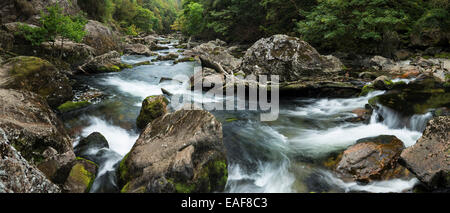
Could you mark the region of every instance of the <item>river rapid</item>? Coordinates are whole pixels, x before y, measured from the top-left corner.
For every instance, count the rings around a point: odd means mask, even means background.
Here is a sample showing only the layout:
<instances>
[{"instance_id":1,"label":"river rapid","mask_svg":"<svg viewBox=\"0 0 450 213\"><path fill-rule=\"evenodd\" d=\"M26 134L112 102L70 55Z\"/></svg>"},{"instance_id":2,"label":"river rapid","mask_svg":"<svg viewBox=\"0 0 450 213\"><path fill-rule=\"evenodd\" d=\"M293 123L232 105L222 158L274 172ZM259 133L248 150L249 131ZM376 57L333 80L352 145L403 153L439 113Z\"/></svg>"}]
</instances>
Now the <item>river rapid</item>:
<instances>
[{"instance_id":1,"label":"river rapid","mask_svg":"<svg viewBox=\"0 0 450 213\"><path fill-rule=\"evenodd\" d=\"M361 138L383 135L395 135L408 146L413 145L421 136L427 122L432 114L416 115L410 118L402 118L396 112L381 106L373 115L369 124L345 122L347 118L357 117L351 111L358 108L363 108L370 98L384 93L376 90L365 97L342 99L322 99L298 98L280 101L280 115L278 120L270 122L260 122L258 111L211 111L223 125L224 142L229 162L229 176L225 192L249 193L270 192L285 192L289 193L304 192L409 192L419 181L415 178L374 182L364 185L353 182L344 182L334 175L324 164L330 155L344 150ZM143 65L117 73L109 73L90 76L77 76L75 89L79 91L92 90L100 91L104 96L87 108L63 115L64 124L71 130L72 137L85 137L94 132L99 132L107 138L110 147L105 154L91 192L115 192L114 166L130 151L139 135L135 122L140 110L142 100L149 96L162 94L161 87L174 94L191 94L188 90L189 82L183 82L166 80L180 74L190 76L194 75L194 68L199 66L195 61L175 64L171 61L158 61L151 65ZM132 56L122 56L123 63L133 64L154 59L156 57ZM160 55L178 51L174 46L178 42L174 40L166 45L171 49L159 51ZM196 99L205 96L200 93L195 93ZM380 115L385 119L381 121L376 117ZM94 154L100 150L91 150Z\"/></svg>"}]
</instances>

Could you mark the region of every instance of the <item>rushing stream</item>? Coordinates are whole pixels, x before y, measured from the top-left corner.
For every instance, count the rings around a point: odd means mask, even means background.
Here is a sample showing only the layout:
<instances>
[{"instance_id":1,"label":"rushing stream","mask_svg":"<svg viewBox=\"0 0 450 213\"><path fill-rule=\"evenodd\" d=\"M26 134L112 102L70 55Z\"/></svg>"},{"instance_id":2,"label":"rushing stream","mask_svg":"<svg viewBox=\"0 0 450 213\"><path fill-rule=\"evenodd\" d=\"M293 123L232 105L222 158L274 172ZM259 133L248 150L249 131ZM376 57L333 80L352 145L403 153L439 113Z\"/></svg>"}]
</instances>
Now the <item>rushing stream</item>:
<instances>
[{"instance_id":1,"label":"rushing stream","mask_svg":"<svg viewBox=\"0 0 450 213\"><path fill-rule=\"evenodd\" d=\"M352 123L344 120L357 116L350 112L357 108L363 108L370 98L384 92L376 91L365 97L344 99L312 99L300 98L280 101L280 115L278 120L271 122L259 122L259 112L251 111L216 111L212 112L223 125L224 140L229 161L229 177L225 192L353 192L357 191L378 192L401 192L409 190L417 183L417 179L381 181L365 185L343 182L322 164L330 154L341 151L361 138L383 135L395 135L408 146L413 145L421 135L427 120L431 118L431 114L417 115L410 118L402 118L392 110L382 107L373 115L370 124ZM88 88L101 91L105 96L87 108L64 115L64 120L74 137L85 137L94 132L101 132L109 142L110 149L105 156L106 160L102 164L91 192L105 191L103 185L116 184L107 174L115 172L113 167L130 150L139 135L135 122L140 110L142 99L152 95L161 95L161 87L174 94L187 93L188 82L169 81L165 80L180 74L192 76L194 72L195 62L187 62L174 65L172 61L159 61L151 65L140 66L117 73L110 73L91 76L77 76L78 89L82 90ZM133 64L154 59L156 57L130 56L123 56L123 62ZM178 41L172 41L169 50L158 51L162 53L179 51L172 46ZM379 123L377 115L383 116L384 120ZM194 94L201 97L203 94Z\"/></svg>"}]
</instances>

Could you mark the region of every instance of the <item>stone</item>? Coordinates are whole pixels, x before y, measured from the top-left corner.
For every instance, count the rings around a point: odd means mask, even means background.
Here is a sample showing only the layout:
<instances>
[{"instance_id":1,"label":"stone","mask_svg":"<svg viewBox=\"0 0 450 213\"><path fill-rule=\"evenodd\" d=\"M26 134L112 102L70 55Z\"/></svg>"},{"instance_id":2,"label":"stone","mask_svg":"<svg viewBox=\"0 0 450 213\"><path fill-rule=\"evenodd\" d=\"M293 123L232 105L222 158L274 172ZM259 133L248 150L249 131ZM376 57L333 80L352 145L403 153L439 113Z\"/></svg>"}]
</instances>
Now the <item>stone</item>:
<instances>
[{"instance_id":1,"label":"stone","mask_svg":"<svg viewBox=\"0 0 450 213\"><path fill-rule=\"evenodd\" d=\"M89 20L85 27L86 35L83 40L83 44L84 43L96 49L96 55L101 55L119 49L120 39L118 35L112 30L108 27L101 23L93 20Z\"/></svg>"},{"instance_id":2,"label":"stone","mask_svg":"<svg viewBox=\"0 0 450 213\"><path fill-rule=\"evenodd\" d=\"M275 35L271 37L261 39L248 49L243 59L241 69L247 74L252 74L256 76L263 75L280 75L280 82L286 82L297 81L306 76L329 76L343 70L343 64L336 58L332 56L322 56L310 45L306 42L298 38L285 35Z\"/></svg>"},{"instance_id":3,"label":"stone","mask_svg":"<svg viewBox=\"0 0 450 213\"><path fill-rule=\"evenodd\" d=\"M446 188L450 188L450 116L440 116L429 121L425 130L421 138L413 146L409 147L402 152L400 162L413 173L416 175L419 180L427 185L430 189Z\"/></svg>"},{"instance_id":4,"label":"stone","mask_svg":"<svg viewBox=\"0 0 450 213\"><path fill-rule=\"evenodd\" d=\"M167 109L168 101L164 96L160 95L161 96L152 96L148 97L143 101L141 110L139 115L137 119L137 127L141 129L145 129L148 123L150 123L154 120L166 114L167 113Z\"/></svg>"},{"instance_id":5,"label":"stone","mask_svg":"<svg viewBox=\"0 0 450 213\"><path fill-rule=\"evenodd\" d=\"M336 170L343 178L349 178L356 181L363 182L369 182L375 180L386 180L396 178L401 178L408 177L408 173L406 169L402 167L398 164L398 159L402 151L405 147L402 141L393 136L380 135L382 136L361 139L354 145L345 150L340 161L337 165Z\"/></svg>"},{"instance_id":6,"label":"stone","mask_svg":"<svg viewBox=\"0 0 450 213\"><path fill-rule=\"evenodd\" d=\"M0 126L5 132L10 144L16 148L21 154L25 158L32 164L37 165L46 160L44 154L48 156L48 152L44 153L50 146L60 154L73 151L72 142L63 125L54 112L50 108L42 97L30 92L4 89L0 89L0 105L2 109L0 112Z\"/></svg>"},{"instance_id":7,"label":"stone","mask_svg":"<svg viewBox=\"0 0 450 213\"><path fill-rule=\"evenodd\" d=\"M67 76L46 60L35 57L23 56L18 56L5 61L0 68L0 88L24 90L36 93L42 96L52 108L55 108L67 101L72 99L73 96L72 87Z\"/></svg>"},{"instance_id":8,"label":"stone","mask_svg":"<svg viewBox=\"0 0 450 213\"><path fill-rule=\"evenodd\" d=\"M10 145L5 132L1 127L0 129L0 193L57 193L61 192L60 188L49 180L46 177L42 172L33 165L27 162L14 147Z\"/></svg>"},{"instance_id":9,"label":"stone","mask_svg":"<svg viewBox=\"0 0 450 213\"><path fill-rule=\"evenodd\" d=\"M119 168L119 175L123 187L122 192L173 192L184 193L207 192L222 192L227 181L228 174L226 154L223 142L222 125L211 113L201 110L180 110L173 113L164 115L150 123L142 133L132 149L122 161Z\"/></svg>"},{"instance_id":10,"label":"stone","mask_svg":"<svg viewBox=\"0 0 450 213\"><path fill-rule=\"evenodd\" d=\"M74 162L66 181L64 185L64 190L69 193L88 193L90 190L93 183L95 179L98 167L95 163L81 158L77 158Z\"/></svg>"}]
</instances>

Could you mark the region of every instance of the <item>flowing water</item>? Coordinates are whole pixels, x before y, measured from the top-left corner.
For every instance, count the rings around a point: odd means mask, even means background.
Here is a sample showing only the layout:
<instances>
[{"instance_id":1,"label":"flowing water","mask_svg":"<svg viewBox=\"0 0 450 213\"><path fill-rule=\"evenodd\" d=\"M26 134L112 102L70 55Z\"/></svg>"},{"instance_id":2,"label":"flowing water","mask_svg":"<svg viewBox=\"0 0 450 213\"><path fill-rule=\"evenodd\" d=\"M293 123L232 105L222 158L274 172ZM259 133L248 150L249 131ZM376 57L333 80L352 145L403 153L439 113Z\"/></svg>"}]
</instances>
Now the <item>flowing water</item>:
<instances>
[{"instance_id":1,"label":"flowing water","mask_svg":"<svg viewBox=\"0 0 450 213\"><path fill-rule=\"evenodd\" d=\"M415 179L402 179L374 182L363 186L353 182L343 182L324 166L324 162L331 154L339 152L362 138L383 135L395 135L408 146L413 145L420 137L431 114L417 115L410 118L404 118L394 111L381 106L373 115L369 124L347 122L344 120L357 116L350 112L357 108L363 108L370 98L383 93L378 90L365 97L342 99L312 99L300 98L288 100L280 100L280 115L278 120L270 122L260 122L258 111L211 111L223 125L224 142L229 160L229 177L225 192L356 192L360 191L373 192L403 192L411 189L419 181ZM117 73L100 74L93 76L78 76L78 89L93 88L102 92L104 96L101 100L85 109L64 115L64 121L74 137L85 137L94 132L100 132L106 137L110 146L109 153L104 155L105 161L100 165L99 174L90 192L103 192L106 185L116 185L113 177L114 167L131 148L139 135L135 123L140 110L142 100L149 96L162 94L161 87L175 94L187 94L188 81L165 80L180 74L193 76L195 66L200 66L194 62L181 63L174 65L172 61L163 61L150 65L140 66ZM130 56L123 56L123 62L133 64L150 60L156 57ZM179 51L172 47L176 41L168 45L171 49L159 53ZM385 119L381 123L377 116L381 116ZM198 92L194 97L203 97Z\"/></svg>"}]
</instances>

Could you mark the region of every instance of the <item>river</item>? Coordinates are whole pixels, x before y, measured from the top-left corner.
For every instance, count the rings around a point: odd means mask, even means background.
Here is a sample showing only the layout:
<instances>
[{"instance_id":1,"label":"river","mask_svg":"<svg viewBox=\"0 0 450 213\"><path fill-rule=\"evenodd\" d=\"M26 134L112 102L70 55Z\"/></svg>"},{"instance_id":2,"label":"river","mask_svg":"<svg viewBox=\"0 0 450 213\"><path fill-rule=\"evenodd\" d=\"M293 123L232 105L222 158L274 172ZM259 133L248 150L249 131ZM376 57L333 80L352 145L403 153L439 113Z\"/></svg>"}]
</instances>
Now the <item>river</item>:
<instances>
[{"instance_id":1,"label":"river","mask_svg":"<svg viewBox=\"0 0 450 213\"><path fill-rule=\"evenodd\" d=\"M342 99L322 99L298 98L280 101L280 115L278 120L270 122L260 122L258 111L211 111L223 125L224 142L229 162L229 176L225 192L251 193L266 192L403 192L411 190L419 181L415 178L373 182L364 186L353 182L343 182L324 166L324 162L330 154L338 152L355 143L358 139L382 135L395 135L408 146L413 145L421 136L427 120L431 118L431 114L417 115L407 119L401 118L397 113L381 106L373 116L369 124L347 122L344 120L357 116L350 112L357 108L363 108L370 98L383 93L382 91L375 91L365 97ZM77 76L75 89L80 91L91 90L100 91L105 95L92 105L84 109L63 115L63 120L74 138L87 137L91 132L100 132L107 138L110 147L100 168L93 186L90 192L108 192L108 185L114 185L114 166L129 152L139 135L135 122L140 110L142 100L151 95L161 95L161 87L174 94L187 93L188 82L169 81L163 79L170 79L179 74L193 76L194 68L199 65L194 62L179 63L174 65L172 61L158 61L153 64L140 66L117 73L109 73L92 76ZM132 56L122 56L123 63L133 64L154 59L156 57ZM171 49L158 51L161 54L179 51L173 46L178 42L174 40L167 45ZM381 123L375 118L381 114L385 119ZM203 95L196 93L197 98Z\"/></svg>"}]
</instances>

